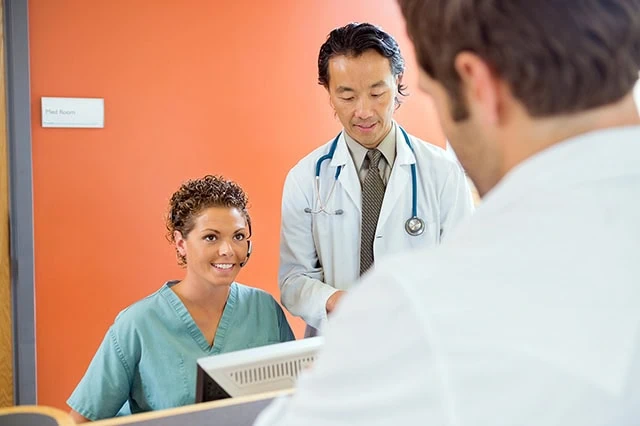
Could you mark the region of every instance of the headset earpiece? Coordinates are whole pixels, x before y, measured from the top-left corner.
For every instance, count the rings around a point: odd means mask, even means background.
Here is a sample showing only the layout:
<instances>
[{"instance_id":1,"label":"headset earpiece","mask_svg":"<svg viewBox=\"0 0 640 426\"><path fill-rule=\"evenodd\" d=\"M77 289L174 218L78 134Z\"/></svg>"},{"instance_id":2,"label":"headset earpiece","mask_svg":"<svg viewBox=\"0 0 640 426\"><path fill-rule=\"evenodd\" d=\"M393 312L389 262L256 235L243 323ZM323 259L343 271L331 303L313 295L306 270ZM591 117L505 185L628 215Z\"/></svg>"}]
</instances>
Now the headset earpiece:
<instances>
[{"instance_id":1,"label":"headset earpiece","mask_svg":"<svg viewBox=\"0 0 640 426\"><path fill-rule=\"evenodd\" d=\"M248 243L248 249L247 254L245 260L240 263L239 265L240 267L244 267L247 263L248 262L252 252L252 241L249 240Z\"/></svg>"}]
</instances>

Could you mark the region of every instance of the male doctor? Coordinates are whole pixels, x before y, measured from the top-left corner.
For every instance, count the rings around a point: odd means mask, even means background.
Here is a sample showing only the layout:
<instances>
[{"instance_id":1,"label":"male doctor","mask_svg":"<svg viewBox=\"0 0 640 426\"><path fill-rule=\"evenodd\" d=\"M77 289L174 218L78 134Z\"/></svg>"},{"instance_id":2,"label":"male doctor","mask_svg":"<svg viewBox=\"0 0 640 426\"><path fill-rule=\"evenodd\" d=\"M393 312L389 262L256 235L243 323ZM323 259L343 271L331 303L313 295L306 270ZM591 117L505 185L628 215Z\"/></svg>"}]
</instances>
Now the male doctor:
<instances>
[{"instance_id":1,"label":"male doctor","mask_svg":"<svg viewBox=\"0 0 640 426\"><path fill-rule=\"evenodd\" d=\"M339 135L302 159L287 175L283 192L279 282L283 304L292 314L302 317L308 325L316 329L321 327L340 299L359 277L384 255L436 245L460 222L472 213L473 206L471 194L461 167L441 149L407 134L392 118L406 88L402 83L404 60L394 38L376 26L365 23L352 23L332 31L320 50L318 62L319 82L328 91L330 103L343 126ZM315 331L307 327L308 335Z\"/></svg>"},{"instance_id":2,"label":"male doctor","mask_svg":"<svg viewBox=\"0 0 640 426\"><path fill-rule=\"evenodd\" d=\"M476 426L637 426L640 421L640 130L632 92L640 67L640 0L399 0L422 72L420 87L433 97L441 122L460 161L484 198L476 213L440 246L386 258L344 299L326 328L325 344L310 372L302 376L290 401L280 400L263 414L258 425L353 426L401 425Z\"/></svg>"}]
</instances>

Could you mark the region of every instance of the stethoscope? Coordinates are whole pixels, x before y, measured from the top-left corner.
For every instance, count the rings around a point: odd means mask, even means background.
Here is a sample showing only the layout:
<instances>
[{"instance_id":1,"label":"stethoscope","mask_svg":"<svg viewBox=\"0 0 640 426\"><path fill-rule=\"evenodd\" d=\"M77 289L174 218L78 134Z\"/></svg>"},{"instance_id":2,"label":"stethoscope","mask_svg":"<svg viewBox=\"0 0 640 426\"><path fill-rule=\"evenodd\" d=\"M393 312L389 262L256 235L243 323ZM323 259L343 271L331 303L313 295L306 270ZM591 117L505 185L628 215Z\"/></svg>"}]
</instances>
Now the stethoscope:
<instances>
[{"instance_id":1,"label":"stethoscope","mask_svg":"<svg viewBox=\"0 0 640 426\"><path fill-rule=\"evenodd\" d=\"M341 165L337 167L332 185L324 203L323 202L320 195L320 176L322 163L333 158L340 137L342 133L341 131L335 138L331 145L328 153L322 156L317 160L315 168L315 191L318 207L317 211L310 208L304 208L304 213L315 214L324 213L330 215L341 215L345 213L342 209L338 209L332 212L328 211L326 208L333 194L343 166ZM412 215L405 223L405 231L412 236L419 236L424 232L425 226L424 222L417 214L417 177L416 164L411 164L412 184ZM406 143L414 155L416 155L408 135L402 127L398 126L403 134Z\"/></svg>"}]
</instances>

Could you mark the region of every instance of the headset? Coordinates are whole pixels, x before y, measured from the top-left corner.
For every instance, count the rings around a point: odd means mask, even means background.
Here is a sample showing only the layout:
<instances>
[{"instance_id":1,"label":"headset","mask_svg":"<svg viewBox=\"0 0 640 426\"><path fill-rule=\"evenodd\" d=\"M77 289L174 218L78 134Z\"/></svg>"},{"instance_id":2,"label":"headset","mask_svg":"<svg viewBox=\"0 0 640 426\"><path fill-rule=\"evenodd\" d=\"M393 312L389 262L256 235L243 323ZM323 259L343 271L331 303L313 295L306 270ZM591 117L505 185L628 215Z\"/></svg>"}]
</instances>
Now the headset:
<instances>
[{"instance_id":1,"label":"headset","mask_svg":"<svg viewBox=\"0 0 640 426\"><path fill-rule=\"evenodd\" d=\"M248 240L250 241L247 241L248 245L248 249L247 254L245 260L240 263L239 265L241 268L245 266L248 262L252 252L252 241Z\"/></svg>"}]
</instances>

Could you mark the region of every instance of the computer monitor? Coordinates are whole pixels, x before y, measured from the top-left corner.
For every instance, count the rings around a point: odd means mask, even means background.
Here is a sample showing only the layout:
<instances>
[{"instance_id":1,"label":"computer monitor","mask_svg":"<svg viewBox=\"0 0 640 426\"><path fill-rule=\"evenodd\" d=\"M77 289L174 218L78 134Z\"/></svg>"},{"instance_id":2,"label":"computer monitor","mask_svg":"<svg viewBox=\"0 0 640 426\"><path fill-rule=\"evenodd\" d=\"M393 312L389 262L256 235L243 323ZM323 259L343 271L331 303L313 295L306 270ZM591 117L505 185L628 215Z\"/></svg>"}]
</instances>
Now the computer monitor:
<instances>
[{"instance_id":1,"label":"computer monitor","mask_svg":"<svg viewBox=\"0 0 640 426\"><path fill-rule=\"evenodd\" d=\"M300 372L315 361L316 354L323 344L323 337L309 338L237 351L197 359L196 403L202 402L288 389L295 387L296 380Z\"/></svg>"}]
</instances>

